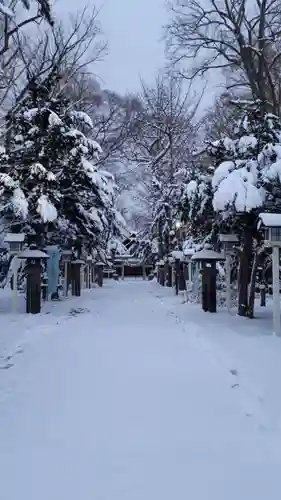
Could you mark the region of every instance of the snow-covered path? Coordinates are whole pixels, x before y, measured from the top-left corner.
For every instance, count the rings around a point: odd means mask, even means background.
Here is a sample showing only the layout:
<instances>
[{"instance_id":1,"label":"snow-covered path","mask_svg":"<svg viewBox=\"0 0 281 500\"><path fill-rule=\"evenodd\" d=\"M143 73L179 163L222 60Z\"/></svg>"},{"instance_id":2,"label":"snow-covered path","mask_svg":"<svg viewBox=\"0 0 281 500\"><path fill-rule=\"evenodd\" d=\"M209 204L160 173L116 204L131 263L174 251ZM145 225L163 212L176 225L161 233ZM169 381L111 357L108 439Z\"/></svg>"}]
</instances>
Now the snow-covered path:
<instances>
[{"instance_id":1,"label":"snow-covered path","mask_svg":"<svg viewBox=\"0 0 281 500\"><path fill-rule=\"evenodd\" d=\"M183 323L173 311L166 308L156 284L130 281L123 283L109 283L104 289L91 291L82 304L86 311L53 323L44 336L40 326L37 330L38 339L27 343L23 352L19 351L14 366L2 372L6 390L0 409L0 500L238 500L280 500L281 443L280 432L263 426L258 416L248 413L247 393L236 391L236 374L219 362L200 339L192 323Z\"/></svg>"}]
</instances>

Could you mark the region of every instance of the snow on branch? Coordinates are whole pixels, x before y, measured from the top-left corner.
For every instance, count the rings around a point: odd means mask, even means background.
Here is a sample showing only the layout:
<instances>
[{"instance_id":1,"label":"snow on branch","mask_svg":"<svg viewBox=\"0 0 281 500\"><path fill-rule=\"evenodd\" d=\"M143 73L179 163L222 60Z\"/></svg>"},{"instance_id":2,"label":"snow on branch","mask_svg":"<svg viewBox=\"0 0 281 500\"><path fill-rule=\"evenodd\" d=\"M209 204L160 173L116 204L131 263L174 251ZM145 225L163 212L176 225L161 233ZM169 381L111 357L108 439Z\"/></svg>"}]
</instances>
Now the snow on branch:
<instances>
[{"instance_id":1,"label":"snow on branch","mask_svg":"<svg viewBox=\"0 0 281 500\"><path fill-rule=\"evenodd\" d=\"M0 13L9 17L14 17L14 13L10 8L3 4L3 2L0 2Z\"/></svg>"},{"instance_id":2,"label":"snow on branch","mask_svg":"<svg viewBox=\"0 0 281 500\"><path fill-rule=\"evenodd\" d=\"M57 217L57 211L53 204L50 201L46 195L42 194L39 198L37 202L37 211L40 215L42 220L44 223L49 222L53 222Z\"/></svg>"}]
</instances>

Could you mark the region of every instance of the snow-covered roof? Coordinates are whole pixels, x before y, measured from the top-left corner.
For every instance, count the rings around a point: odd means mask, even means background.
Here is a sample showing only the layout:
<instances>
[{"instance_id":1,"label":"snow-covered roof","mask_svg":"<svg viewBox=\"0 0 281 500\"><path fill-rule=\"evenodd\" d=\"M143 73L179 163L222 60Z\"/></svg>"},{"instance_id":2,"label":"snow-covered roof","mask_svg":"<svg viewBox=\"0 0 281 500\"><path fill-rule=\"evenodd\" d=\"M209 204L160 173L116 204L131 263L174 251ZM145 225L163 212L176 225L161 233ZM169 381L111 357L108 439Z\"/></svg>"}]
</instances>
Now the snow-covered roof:
<instances>
[{"instance_id":1,"label":"snow-covered roof","mask_svg":"<svg viewBox=\"0 0 281 500\"><path fill-rule=\"evenodd\" d=\"M192 256L192 260L225 260L225 258L223 254L216 252L213 250L208 249L204 249L202 250L197 252Z\"/></svg>"},{"instance_id":2,"label":"snow-covered roof","mask_svg":"<svg viewBox=\"0 0 281 500\"><path fill-rule=\"evenodd\" d=\"M4 239L5 244L6 243L19 242L24 242L25 238L25 234L23 233L7 233Z\"/></svg>"},{"instance_id":3,"label":"snow-covered roof","mask_svg":"<svg viewBox=\"0 0 281 500\"><path fill-rule=\"evenodd\" d=\"M35 258L49 258L48 254L37 249L30 249L28 248L26 249L18 255L18 258L22 259Z\"/></svg>"},{"instance_id":4,"label":"snow-covered roof","mask_svg":"<svg viewBox=\"0 0 281 500\"><path fill-rule=\"evenodd\" d=\"M260 219L263 225L267 227L281 227L281 214L275 213L261 213L260 215Z\"/></svg>"}]
</instances>

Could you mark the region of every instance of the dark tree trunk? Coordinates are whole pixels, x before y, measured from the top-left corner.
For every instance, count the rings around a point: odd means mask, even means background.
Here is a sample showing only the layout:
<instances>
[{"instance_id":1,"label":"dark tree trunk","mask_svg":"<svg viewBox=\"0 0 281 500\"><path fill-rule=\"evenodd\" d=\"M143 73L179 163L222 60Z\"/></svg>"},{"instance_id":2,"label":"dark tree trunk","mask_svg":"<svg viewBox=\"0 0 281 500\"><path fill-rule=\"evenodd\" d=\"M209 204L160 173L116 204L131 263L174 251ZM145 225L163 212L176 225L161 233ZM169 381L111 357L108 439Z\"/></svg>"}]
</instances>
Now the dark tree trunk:
<instances>
[{"instance_id":1,"label":"dark tree trunk","mask_svg":"<svg viewBox=\"0 0 281 500\"><path fill-rule=\"evenodd\" d=\"M254 318L254 309L255 297L256 281L258 265L258 255L256 251L254 258L252 268L250 284L249 300L248 307L247 316L252 319Z\"/></svg>"},{"instance_id":2,"label":"dark tree trunk","mask_svg":"<svg viewBox=\"0 0 281 500\"><path fill-rule=\"evenodd\" d=\"M246 228L244 231L244 238L243 247L242 251L240 255L239 274L238 287L239 292L238 301L238 316L246 316L248 311L248 287L250 279L250 267L252 254L253 236L252 230Z\"/></svg>"}]
</instances>

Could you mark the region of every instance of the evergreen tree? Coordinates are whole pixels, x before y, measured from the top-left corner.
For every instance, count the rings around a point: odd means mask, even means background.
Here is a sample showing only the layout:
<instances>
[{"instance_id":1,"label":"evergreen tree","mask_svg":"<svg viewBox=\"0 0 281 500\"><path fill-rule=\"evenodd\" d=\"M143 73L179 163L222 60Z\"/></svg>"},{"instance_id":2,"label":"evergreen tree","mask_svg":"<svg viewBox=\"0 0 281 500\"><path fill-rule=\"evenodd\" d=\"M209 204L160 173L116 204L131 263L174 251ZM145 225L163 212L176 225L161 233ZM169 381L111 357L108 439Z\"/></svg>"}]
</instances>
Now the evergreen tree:
<instances>
[{"instance_id":1,"label":"evergreen tree","mask_svg":"<svg viewBox=\"0 0 281 500\"><path fill-rule=\"evenodd\" d=\"M188 238L192 238L193 242L201 243L208 240L212 237L212 233L215 222L215 216L212 203L213 196L211 183L212 175L203 166L199 159L199 164L194 165L189 174L189 178L183 186L179 207L181 218L188 228Z\"/></svg>"},{"instance_id":2,"label":"evergreen tree","mask_svg":"<svg viewBox=\"0 0 281 500\"><path fill-rule=\"evenodd\" d=\"M257 265L257 253L254 249L255 245L260 243L261 237L257 229L258 216L261 211L268 210L278 210L281 195L279 169L281 126L279 118L269 114L262 116L259 109L249 109L238 123L232 138L226 137L213 143L209 147L209 154L214 159L215 169L212 181L213 191L213 207L217 215L216 219L220 224L220 229L230 229L241 235L242 250L240 254L239 281L239 314L253 317L253 297L249 304L248 293L248 286L251 280L251 287L254 291L255 281L255 274L252 270L253 261Z\"/></svg>"},{"instance_id":3,"label":"evergreen tree","mask_svg":"<svg viewBox=\"0 0 281 500\"><path fill-rule=\"evenodd\" d=\"M107 209L104 191L106 180L98 171L96 161L101 150L98 144L78 129L77 123L81 122L90 129L91 121L87 114L72 111L69 101L60 93L54 98L59 75L54 75L42 84L34 83L17 114L7 120L9 132L5 150L1 152L1 165L0 180L3 203L2 211L9 225L17 224L17 230L51 233L51 240L62 243L71 238L80 238L84 244L89 246L101 244L104 230L108 223L106 216Z\"/></svg>"}]
</instances>

